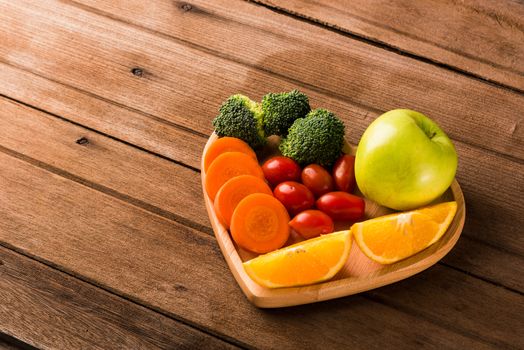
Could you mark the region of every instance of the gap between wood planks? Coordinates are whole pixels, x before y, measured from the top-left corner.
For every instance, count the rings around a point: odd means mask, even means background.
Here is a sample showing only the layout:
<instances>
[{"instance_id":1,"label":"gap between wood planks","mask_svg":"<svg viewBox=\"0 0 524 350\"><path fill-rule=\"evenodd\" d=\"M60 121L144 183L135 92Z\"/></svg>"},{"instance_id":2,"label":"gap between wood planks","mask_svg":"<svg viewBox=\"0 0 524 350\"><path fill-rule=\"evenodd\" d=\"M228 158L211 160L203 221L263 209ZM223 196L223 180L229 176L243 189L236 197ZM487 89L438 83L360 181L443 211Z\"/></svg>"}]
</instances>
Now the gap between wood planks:
<instances>
[{"instance_id":1,"label":"gap between wood planks","mask_svg":"<svg viewBox=\"0 0 524 350\"><path fill-rule=\"evenodd\" d=\"M194 323L173 313L164 310L147 303L107 286L98 284L96 281L77 274L51 262L29 253L23 250L0 241L0 246L22 256L82 282L92 287L108 293L129 302L137 305L199 331L203 333L217 338L227 343L243 349L251 349L252 346L236 339L214 331L206 327ZM451 326L444 322L426 316L412 309L389 302L383 298L367 293L361 293L362 297L374 303L383 305L396 311L426 320L442 328L465 337L476 339L488 345L494 345L501 346L503 345L479 337L467 331ZM9 339L13 339L13 344L22 345L22 349L37 349L12 337L6 336ZM4 334L0 333L0 345L2 345L1 341Z\"/></svg>"},{"instance_id":2,"label":"gap between wood planks","mask_svg":"<svg viewBox=\"0 0 524 350\"><path fill-rule=\"evenodd\" d=\"M133 205L149 212L184 225L206 234L213 236L212 230L208 227L174 213L112 189L106 186L93 182L51 165L20 153L0 145L0 151L7 154L75 182ZM25 106L39 111L53 117L91 131L113 140L147 153L161 158L200 173L199 169L187 165L181 162L176 161L168 157L148 150L99 131L85 126L78 123L36 107L0 94L0 96ZM437 263L441 265L471 276L483 281L505 289L524 296L524 293L516 289L504 285L500 283L442 262ZM507 254L519 255L502 249L496 246L490 245L494 249L502 250Z\"/></svg>"},{"instance_id":3,"label":"gap between wood planks","mask_svg":"<svg viewBox=\"0 0 524 350\"><path fill-rule=\"evenodd\" d=\"M37 350L37 348L20 340L13 337L7 334L0 332L0 349L11 350Z\"/></svg>"},{"instance_id":4,"label":"gap between wood planks","mask_svg":"<svg viewBox=\"0 0 524 350\"><path fill-rule=\"evenodd\" d=\"M54 166L25 155L13 150L0 145L0 152L2 152L60 176L95 190L116 198L152 213L210 235L213 235L212 229L176 214L130 196L94 182L90 181Z\"/></svg>"},{"instance_id":5,"label":"gap between wood planks","mask_svg":"<svg viewBox=\"0 0 524 350\"><path fill-rule=\"evenodd\" d=\"M524 90L496 81L446 63L440 62L430 58L406 51L398 47L390 45L386 42L364 36L325 21L318 19L278 6L272 5L256 0L242 0L244 1L255 4L280 14L289 16L297 20L326 29L338 34L343 35L362 42L391 52L418 60L480 81L524 95Z\"/></svg>"},{"instance_id":6,"label":"gap between wood planks","mask_svg":"<svg viewBox=\"0 0 524 350\"><path fill-rule=\"evenodd\" d=\"M201 171L197 168L159 153L154 152L140 146L87 126L61 116L25 102L13 98L4 94L0 93L0 97L2 97L30 108L41 112L61 120L80 127L124 144L135 148L147 153L185 167L194 171L199 172ZM153 116L147 113L120 104L114 101L108 100L102 97L80 89L43 77L31 71L30 73L58 84L60 84L72 89L76 90L82 93L115 105L132 111L151 118L180 130L194 134L207 140L208 136L184 126L179 125L158 117Z\"/></svg>"},{"instance_id":7,"label":"gap between wood planks","mask_svg":"<svg viewBox=\"0 0 524 350\"><path fill-rule=\"evenodd\" d=\"M175 128L181 131L187 132L204 138L209 136L205 134L186 126L175 123L141 110L136 109L127 105L122 104L116 101L108 99L87 90L82 89L51 78L52 77L45 76L34 71L21 66L15 65L0 59L1 63L19 70L27 72L42 79L48 80L53 83L61 85L78 92L102 101L144 116L158 122ZM93 129L62 117L35 106L28 105L29 107L46 113L73 124L81 126L89 130L93 130ZM123 140L118 140L121 142L139 148L148 153L153 153L146 149ZM23 104L25 103L22 102L0 93L1 96ZM99 133L113 139L111 135L96 131ZM168 159L178 164L178 161L170 158ZM197 169L188 165L186 166L193 169ZM160 157L164 156L160 154L155 154Z\"/></svg>"},{"instance_id":8,"label":"gap between wood planks","mask_svg":"<svg viewBox=\"0 0 524 350\"><path fill-rule=\"evenodd\" d=\"M438 264L462 273L475 278L494 285L503 288L507 290L518 294L524 296L524 292L518 290L510 287L508 287L502 284L488 279L484 277L459 268L447 263L440 261L439 260Z\"/></svg>"},{"instance_id":9,"label":"gap between wood planks","mask_svg":"<svg viewBox=\"0 0 524 350\"><path fill-rule=\"evenodd\" d=\"M342 101L347 102L380 115L383 111L372 106L355 101L348 101L347 97L330 90L288 76L221 52L188 40L128 21L105 11L71 0L62 0L82 10L131 26L151 34L177 42L189 47L249 68L271 75L296 85L303 86L317 93ZM524 91L516 88L492 81L464 70L398 49L357 35L316 21L292 14L256 1L248 0L242 0L268 9L283 15L288 15L293 18L300 21L379 48L451 71L492 86L509 90L520 95L524 95ZM524 159L492 149L486 147L455 136L455 140L469 146L520 164L524 164ZM74 87L38 74L24 67L14 67L39 76L43 78L74 89L134 111L165 123L172 123L161 118L117 103L92 93ZM207 138L208 136L193 130L192 132ZM13 66L11 63L0 60L2 63ZM177 127L187 128L178 124Z\"/></svg>"},{"instance_id":10,"label":"gap between wood planks","mask_svg":"<svg viewBox=\"0 0 524 350\"><path fill-rule=\"evenodd\" d=\"M89 280L89 279L62 268L54 263L33 255L23 250L6 243L0 241L0 246L24 258L45 266L72 278L88 285L96 289L115 296L135 305L142 307L152 312L157 313L181 324L218 339L226 343L242 349L247 349L249 346L236 339L220 334L201 326L196 325L189 321L176 315L170 315L160 309L159 310L144 303L140 303L125 295L112 290L112 289L101 286L94 281ZM15 345L20 346L21 349L36 349L34 347L6 334L0 332L0 345L2 345L1 341L5 335L7 342L11 342Z\"/></svg>"}]
</instances>

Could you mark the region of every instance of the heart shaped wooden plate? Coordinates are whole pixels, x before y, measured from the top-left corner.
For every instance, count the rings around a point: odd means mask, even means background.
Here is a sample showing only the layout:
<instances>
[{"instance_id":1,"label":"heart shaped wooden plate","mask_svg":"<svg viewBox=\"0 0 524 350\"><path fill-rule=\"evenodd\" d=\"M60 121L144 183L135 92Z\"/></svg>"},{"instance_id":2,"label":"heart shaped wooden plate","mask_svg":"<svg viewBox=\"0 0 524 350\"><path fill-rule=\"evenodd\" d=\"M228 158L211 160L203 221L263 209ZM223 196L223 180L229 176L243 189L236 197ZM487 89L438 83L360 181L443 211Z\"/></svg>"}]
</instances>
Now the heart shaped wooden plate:
<instances>
[{"instance_id":1,"label":"heart shaped wooden plate","mask_svg":"<svg viewBox=\"0 0 524 350\"><path fill-rule=\"evenodd\" d=\"M266 308L272 308L290 306L311 303L346 296L383 286L409 277L428 268L440 260L453 248L461 233L465 218L465 204L463 194L458 183L455 179L451 186L435 203L456 200L458 207L457 212L448 230L440 240L428 248L409 258L390 265L382 265L374 262L365 256L354 242L352 244L349 259L340 272L331 280L321 283L299 287L271 289L260 286L249 277L241 264L257 255L238 248L231 238L230 234L221 224L217 218L212 202L204 190L203 192L206 208L217 240L230 269L246 297L256 306ZM366 219L372 218L388 214L393 211L366 199ZM278 139L270 139L269 145L258 155L261 163L271 156L278 154ZM218 137L212 133L204 149L203 154ZM337 223L336 230L342 230L349 229L351 223ZM355 148L345 144L345 153L354 154ZM203 189L205 177L204 167L202 161L201 174Z\"/></svg>"}]
</instances>

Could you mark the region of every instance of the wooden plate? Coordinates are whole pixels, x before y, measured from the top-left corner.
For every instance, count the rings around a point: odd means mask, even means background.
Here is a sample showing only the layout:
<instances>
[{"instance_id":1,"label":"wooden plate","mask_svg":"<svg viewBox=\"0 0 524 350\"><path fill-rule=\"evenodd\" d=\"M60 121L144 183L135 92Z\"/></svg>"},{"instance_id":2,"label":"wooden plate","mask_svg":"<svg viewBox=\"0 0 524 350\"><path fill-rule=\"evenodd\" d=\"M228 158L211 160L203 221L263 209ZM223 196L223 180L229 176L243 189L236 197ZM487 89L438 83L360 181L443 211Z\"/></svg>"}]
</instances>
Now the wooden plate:
<instances>
[{"instance_id":1,"label":"wooden plate","mask_svg":"<svg viewBox=\"0 0 524 350\"><path fill-rule=\"evenodd\" d=\"M229 233L220 223L215 214L212 202L204 190L203 192L206 208L217 240L230 269L246 297L256 306L266 308L272 308L311 303L346 296L383 286L409 277L428 268L440 260L453 248L461 233L465 218L465 204L463 194L458 183L455 179L449 189L434 203L455 200L458 206L457 212L448 230L440 240L428 248L409 258L390 265L382 265L374 262L365 256L354 241L351 248L349 259L341 271L333 278L326 282L300 287L270 289L260 286L247 275L241 263L257 255L238 248L232 240ZM366 218L371 218L391 213L392 211L366 199ZM263 150L259 158L261 163L270 156L278 154L278 139L270 139L269 145ZM218 137L212 133L204 149L203 154ZM351 223L338 223L336 229L340 230L349 229ZM355 148L346 144L344 152L354 154ZM205 172L202 160L201 172L202 184L204 189Z\"/></svg>"}]
</instances>

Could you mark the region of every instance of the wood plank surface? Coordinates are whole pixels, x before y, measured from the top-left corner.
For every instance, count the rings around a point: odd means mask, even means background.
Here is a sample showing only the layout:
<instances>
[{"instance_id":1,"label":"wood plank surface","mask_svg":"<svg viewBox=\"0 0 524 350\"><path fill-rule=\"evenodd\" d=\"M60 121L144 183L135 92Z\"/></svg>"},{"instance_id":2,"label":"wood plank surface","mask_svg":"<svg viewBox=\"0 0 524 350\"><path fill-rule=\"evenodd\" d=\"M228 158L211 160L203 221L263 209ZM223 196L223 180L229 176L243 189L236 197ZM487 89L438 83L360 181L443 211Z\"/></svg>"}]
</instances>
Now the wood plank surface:
<instances>
[{"instance_id":1,"label":"wood plank surface","mask_svg":"<svg viewBox=\"0 0 524 350\"><path fill-rule=\"evenodd\" d=\"M463 232L467 232L470 236L462 235L453 250L442 260L442 264L446 265L463 272L474 275L474 276L514 290L520 293L524 293L524 280L520 277L524 275L524 261L523 256L493 247L473 238L479 230L473 229L466 219L467 226Z\"/></svg>"},{"instance_id":2,"label":"wood plank surface","mask_svg":"<svg viewBox=\"0 0 524 350\"><path fill-rule=\"evenodd\" d=\"M506 1L498 2L479 0L453 1L423 0L414 1L406 0L396 1L378 0L336 1L254 0L257 2L357 36L410 53L472 73L485 79L498 82L523 91L524 87L524 41L524 4L518 1Z\"/></svg>"},{"instance_id":3,"label":"wood plank surface","mask_svg":"<svg viewBox=\"0 0 524 350\"><path fill-rule=\"evenodd\" d=\"M141 151L93 132L6 99L0 98L0 147L6 148L42 163L65 176L126 201L130 201L142 208L205 232L211 233L207 216L203 203L198 173L163 159ZM481 213L474 213L479 207L470 203L464 235L483 238L488 242L497 240L498 232L505 232L504 238L513 239L508 245L518 246L521 237L518 233L519 222L524 223L518 216L519 208L515 210L515 218L510 218L499 209L496 216L489 215L489 222L482 208L493 211L493 207L510 207L498 198L509 198L518 190L518 180L510 175L515 169L506 163L498 161L486 176L493 176L506 172L506 188L492 192L486 191L490 184L485 182L487 178L477 176L478 186L469 191L483 196L485 205L480 207ZM454 267L516 290L524 291L524 282L516 276L522 275L523 256L508 253L472 239L463 238L446 261ZM478 161L483 155L469 151L465 168L471 169L458 179L467 183L469 175L482 174ZM88 141L84 145L77 142L83 138ZM493 264L494 260L506 263ZM491 163L493 158L488 158L487 162Z\"/></svg>"},{"instance_id":4,"label":"wood plank surface","mask_svg":"<svg viewBox=\"0 0 524 350\"><path fill-rule=\"evenodd\" d=\"M522 257L524 252L524 236L520 232L518 227L523 220L524 202L514 198L524 198L524 163L513 162L488 152L484 152L475 148L455 143L458 152L459 162L457 173L457 178L465 195L467 216L465 230L472 237L489 243L494 246L504 248Z\"/></svg>"},{"instance_id":5,"label":"wood plank surface","mask_svg":"<svg viewBox=\"0 0 524 350\"><path fill-rule=\"evenodd\" d=\"M195 168L200 166L198 155L203 147L208 136L187 128L182 128L175 124L116 103L98 97L89 92L70 87L0 62L0 67L3 79L0 85L0 94L6 94L67 119L103 133Z\"/></svg>"},{"instance_id":6,"label":"wood plank surface","mask_svg":"<svg viewBox=\"0 0 524 350\"><path fill-rule=\"evenodd\" d=\"M139 150L94 132L5 99L0 97L0 146L11 149L66 172L65 176L71 176L79 181L120 198L131 202L148 210L204 231L211 232L203 201L200 200L202 191L198 174L193 170L173 162Z\"/></svg>"},{"instance_id":7,"label":"wood plank surface","mask_svg":"<svg viewBox=\"0 0 524 350\"><path fill-rule=\"evenodd\" d=\"M241 91L258 99L267 91L279 91L298 86L310 95L313 105L330 108L344 118L357 119L351 131L354 139L374 117L382 111L398 107L410 107L426 113L436 120L455 139L522 159L524 155L521 112L524 105L524 95L505 90L413 59L380 49L248 3L215 2L195 5L192 10L184 12L170 2L166 2L171 21L156 24L172 30L185 28L183 33L171 33L167 36L95 14L67 3L21 1L2 5L2 15L0 60L47 77L73 87L171 122L208 134L211 130L209 122L223 99L233 92ZM141 67L144 73L139 78L131 73L132 67ZM149 12L164 5L160 3L143 12L152 19L157 17ZM212 38L195 44L188 42L192 38ZM212 34L227 35L231 40L220 40ZM188 28L200 28L193 35ZM291 56L300 65L288 62ZM12 33L18 33L14 44ZM53 35L37 35L51 31ZM187 17L184 23L179 16ZM133 17L142 24L140 17ZM200 80L206 84L194 84Z\"/></svg>"},{"instance_id":8,"label":"wood plank surface","mask_svg":"<svg viewBox=\"0 0 524 350\"><path fill-rule=\"evenodd\" d=\"M232 345L174 320L111 294L12 251L0 246L0 331L38 348L57 349L181 349L209 348L224 349L237 348Z\"/></svg>"},{"instance_id":9,"label":"wood plank surface","mask_svg":"<svg viewBox=\"0 0 524 350\"><path fill-rule=\"evenodd\" d=\"M445 348L492 348L499 344L499 340L461 321L459 328L445 326L445 320L435 320L404 312L398 308L358 296L290 309L266 311L254 308L244 297L227 269L214 238L143 210L0 152L0 161L4 166L0 168L0 214L8 220L0 221L0 241L45 261L51 261L62 269L111 291L205 329L212 329L214 333L257 347L297 348L322 346L331 348L353 346L372 348L380 344L395 347L415 347L422 342L426 347ZM505 344L515 343L512 320L515 309L513 292L503 290L499 304L488 307L483 306L480 292L471 290L468 296L460 295L469 306L460 312L464 319L483 317L494 320L492 327L496 327ZM465 276L450 287L449 294L466 289L472 278ZM480 287L490 294L495 286L482 282ZM423 290L440 293L438 289L419 284ZM455 312L444 305L439 305L451 313ZM409 299L411 293L403 295L403 299ZM482 305L482 314L477 313Z\"/></svg>"},{"instance_id":10,"label":"wood plank surface","mask_svg":"<svg viewBox=\"0 0 524 350\"><path fill-rule=\"evenodd\" d=\"M85 97L77 88L67 87L49 80L33 76L29 74L23 76L23 79L18 79L14 72L19 72L14 68L9 71L7 83L0 86L1 91L11 96L43 106L51 112L55 113L62 112L69 118L87 123L91 128L91 125L104 128L105 132L116 132L118 136L125 139L131 134L130 140L139 140L145 129L137 128L136 124L140 125L146 118L141 114L137 120L135 113L124 115L129 119L114 117L110 112L116 111L111 104L105 105L106 101L102 102L96 100L95 88L91 84L83 85L84 88L88 88L91 90L83 92L91 97ZM494 200L484 200L484 196L485 188L493 189L493 177L492 169L496 175L501 168L507 173L520 175L520 163L514 164L504 159L500 159L491 153L484 153L473 147L465 146L461 148L459 141L455 141L458 147L459 155L461 162L464 166L459 171L458 177L460 182L463 183L465 178L469 183L466 197L467 203L470 190L475 198L483 198L479 201L476 201L473 213L478 213L476 223L479 227L478 234L481 239L488 239L492 244L506 248L519 254L522 254L522 235L511 234L499 235L498 232L514 232L517 226L511 224L514 220L518 220L521 208L513 205L511 201L507 201L505 195L497 193L497 190L489 191L495 196ZM209 132L211 128L210 121L221 101L231 92L237 91L238 85L225 80L225 77L220 76L209 83L220 85L220 93L212 94L206 97L201 95L201 101L205 102L206 106L198 104L200 109L198 116L202 116L199 119L195 118L193 125L195 125L203 131ZM178 152L177 148L169 147L173 144L170 132L163 138L159 128L165 128L165 124L161 124L155 128L154 135L158 139L152 139L153 134L147 133L144 135L144 139L149 141L148 147L168 153L172 157L176 160L181 159L191 159L190 154L186 153L186 150L193 149L193 154L198 153L193 157L198 157L199 147L186 147ZM123 76L118 87L118 97L122 95L122 89L126 90L129 83L129 79L133 79L133 93L139 92L142 97L148 98L152 96L157 96L158 91L151 81L157 75L145 75L139 79L141 83L134 82L138 79L126 70L122 70L121 75ZM356 110L354 110L350 113L339 114L345 121L348 126L348 139L353 142L357 142L359 137L369 122L379 114L379 112L368 110L364 112L367 117L360 118ZM522 117L520 111L522 106L520 100L513 104L503 105L508 106L517 117L518 121L512 124L507 121L502 120L500 130L511 129L513 143L521 143L520 130L518 124ZM68 96L68 102L74 101L75 98L80 98L82 102L93 102L98 109L91 111L81 111L76 115L75 108L82 109L80 103L74 103L70 106L58 101L56 96L63 96L59 93L54 93L54 91L64 92L64 96ZM520 179L516 179L513 175L507 178L497 177L503 181L509 181L509 184L503 183L497 185L495 188L505 190L513 194L524 192ZM116 27L121 28L119 38L125 37L131 43L123 42L119 42L119 46L125 47L133 44L134 38L143 36L152 37L146 33L138 31L132 31L135 35L132 40L127 38L127 30L130 26L121 25L115 22L110 22L112 28ZM106 26L110 26L104 22L111 21L104 17L94 16L79 10L68 8L71 12L78 13L77 17L70 18L71 22L78 21L84 15L96 22L101 22ZM255 7L255 11L263 11L254 13L260 16L264 15L264 26L270 26L266 22L270 19L270 24L276 22L281 16L274 15L271 11ZM491 136L489 137L484 137L477 132L477 123L471 118L470 132L459 132L462 134L468 134L478 140L492 140ZM265 90L259 86L255 87L256 91L270 91L272 86L274 91L281 89L286 89L295 86L281 80L279 84L267 86ZM182 99L178 107L180 112L184 115L192 115L191 109L195 107L195 103L190 103ZM488 108L493 104L480 97L475 99L480 107L474 109L476 114L480 115L487 105ZM311 26L307 26L303 31L309 30L312 31L312 37L317 37L321 34L328 37L332 40L333 33L325 32ZM197 94L202 93L192 82L190 86L182 85L177 81L173 88L180 87L187 91ZM66 38L70 46L69 34L62 36L58 34L54 34L52 45L60 45ZM313 97L316 102L323 106L332 103L343 103L326 96L319 103L317 95ZM164 97L170 101L164 105L171 107L174 101L178 99L177 94L170 94ZM100 75L104 74L106 68L92 67L85 73L90 74L95 71ZM78 69L61 69L58 60L55 65L61 74L71 74L70 71L78 71ZM497 99L506 103L508 100L495 93L495 97L491 92L483 91L482 93ZM448 123L455 121L461 121L465 118L456 117L452 115L445 116ZM215 57L206 56L207 62L216 61L225 66L225 61ZM183 53L190 54L195 51L181 46L175 46ZM489 120L490 134L493 134L493 130L498 128L493 125L493 119L490 115ZM482 88L494 89L494 92L506 94L508 92L502 92L498 89L483 84ZM245 6L253 6L248 4L239 3L238 10L247 11ZM267 79L259 81L263 83L270 80L275 81L274 74L272 75L267 75ZM85 26L80 28L77 25L76 32L79 36L86 35L78 31L83 31ZM497 211L491 221L482 219L490 216L493 210ZM283 18L284 21L291 21L292 25L305 26L297 21L293 21ZM161 39L166 43L167 47L175 45L172 41ZM194 73L192 78L197 81L202 81L202 78ZM75 83L82 84L90 78L87 76ZM524 149L524 147L509 147L518 152ZM94 50L98 48L98 42L91 41ZM86 52L79 48L76 52L83 52L93 56L94 52ZM32 57L31 62L33 62L37 68L41 65ZM157 98L154 106L162 105L163 102ZM99 113L104 120L98 121L98 114L89 114L90 112ZM194 142L199 145L198 140L190 138L188 143ZM181 12L176 6L170 13ZM441 100L437 99L432 103L442 105ZM48 24L50 30L54 29L55 23ZM199 12L195 10L198 15L193 17L198 17L202 15L203 10ZM112 42L111 46L106 48L108 51L114 50ZM207 98L216 100L212 106ZM115 79L119 74L112 72L112 78ZM228 77L236 78L238 74L231 74ZM227 67L224 66L221 72L225 74ZM330 75L324 72L324 76L339 76L335 74ZM271 37L272 42L281 37L281 35L275 38ZM101 85L99 79L92 84ZM249 87L253 89L253 83L258 82L253 80ZM200 88L208 89L208 84L206 84ZM82 57L81 67L86 64ZM236 86L235 90L228 91L232 86ZM153 121L147 124L148 127L154 125ZM497 117L506 115L507 113L497 114ZM97 35L98 32L94 31L89 35ZM50 61L46 51L46 62ZM200 65L194 67L194 64L192 70L198 69ZM512 141L508 142L504 141L505 144L511 145ZM226 13L225 7L220 14ZM484 162L478 162L479 156ZM11 21L16 21L16 16L14 16ZM135 100L124 100L131 103ZM472 165L476 168L474 170L469 167ZM255 21L252 15L246 18L251 18ZM468 150L472 150L473 154L465 154L471 152ZM248 30L244 25L242 29ZM54 73L48 75L55 77ZM307 39L303 39L297 38L298 41ZM502 161L502 166L497 163ZM167 68L162 71L170 71ZM177 67L172 66L174 71ZM150 105L144 104L145 108ZM413 93L414 96L421 95ZM219 10L214 9L214 13ZM246 50L250 52L256 50ZM280 62L282 64L284 56ZM109 57L108 62L112 62ZM228 67L233 63L228 63ZM33 84L31 79L35 79ZM107 111L102 109L107 107ZM37 41L38 37L33 38ZM204 63L203 58L200 62ZM129 67L134 66L130 63ZM184 122L177 119L180 123ZM29 12L27 16L32 15ZM48 15L52 17L53 13ZM53 90L52 94L48 92ZM13 11L10 7L8 10ZM124 53L128 52L123 49ZM34 85L39 87L33 88ZM42 38L44 41L48 39ZM67 60L63 56L62 59ZM486 166L489 170L485 170ZM195 62L196 58L192 60ZM468 151L461 151L465 149ZM468 180L471 178L475 180ZM53 95L56 97L48 96ZM443 127L447 130L446 126Z\"/></svg>"},{"instance_id":11,"label":"wood plank surface","mask_svg":"<svg viewBox=\"0 0 524 350\"><path fill-rule=\"evenodd\" d=\"M9 270L8 288L0 288L0 296L20 284L23 298L9 297L20 305L38 305L24 316L61 327L62 315L80 313L81 317L64 327L63 333L81 330L85 320L94 320L93 338L82 334L67 339L74 344L101 344L106 332L113 331L112 337L124 337L129 331L131 344L168 347L172 339L187 347L209 344L230 345L204 333L210 333L242 347L271 348L523 348L519 329L524 322L523 271L522 201L510 198L524 198L524 135L522 128L524 93L485 83L472 74L513 86L498 76L507 60L489 77L481 64L466 68L473 73L461 74L409 55L400 55L350 35L342 35L251 3L239 1L117 1L69 0L41 2L26 0L16 2L0 1L0 67L3 79L0 94L27 104L0 97L0 217L0 243L78 278L67 277L29 259L0 266L0 275ZM331 108L347 123L349 140L355 144L368 124L383 111L399 106L417 109L434 118L454 139L460 158L458 177L466 196L467 218L464 237L444 262L408 280L361 295L289 309L260 311L247 302L233 279L213 238L209 234L198 183L198 160L220 102L238 90L258 99L266 92L287 90L297 86L310 96L312 105ZM34 338L23 318L9 320L9 332L22 340ZM56 337L46 332L32 344L59 341L60 331ZM139 315L131 327L121 319L128 309ZM52 321L38 311L51 303ZM82 298L91 298L93 288L98 296L86 307ZM156 310L181 322L163 316L156 321ZM147 329L160 325L149 338ZM177 330L188 328L189 332L181 337ZM38 113L28 105L54 114ZM75 295L77 283L83 292Z\"/></svg>"},{"instance_id":12,"label":"wood plank surface","mask_svg":"<svg viewBox=\"0 0 524 350\"><path fill-rule=\"evenodd\" d=\"M479 279L468 277L458 271L451 271L442 266L438 265L422 273L418 279L401 281L386 287L370 291L368 294L390 305L401 307L405 310L409 310L415 315L424 316L437 322L443 322L452 328L468 334L472 331L483 339L491 342L500 348L511 348L520 349L524 348L524 339L521 335L521 329L524 322L524 294L510 293L502 287L485 288L484 283ZM502 313L496 312L503 309L507 311ZM491 315L486 318L482 316L487 314ZM503 331L505 327L509 328Z\"/></svg>"}]
</instances>

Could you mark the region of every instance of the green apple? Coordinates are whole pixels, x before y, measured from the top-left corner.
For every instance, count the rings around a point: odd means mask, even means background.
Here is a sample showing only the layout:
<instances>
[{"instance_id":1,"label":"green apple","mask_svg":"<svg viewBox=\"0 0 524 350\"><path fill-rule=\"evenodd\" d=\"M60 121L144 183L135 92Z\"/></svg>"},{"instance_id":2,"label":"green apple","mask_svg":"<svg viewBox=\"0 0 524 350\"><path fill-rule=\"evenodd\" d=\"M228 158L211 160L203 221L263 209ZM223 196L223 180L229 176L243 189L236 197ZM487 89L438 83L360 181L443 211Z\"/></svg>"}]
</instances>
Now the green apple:
<instances>
[{"instance_id":1,"label":"green apple","mask_svg":"<svg viewBox=\"0 0 524 350\"><path fill-rule=\"evenodd\" d=\"M457 156L453 143L437 124L429 118L418 112L406 109L397 109L385 113L372 122L362 136L357 149L355 163L355 174L358 187L365 196L381 205L398 210L410 210L428 204L443 194L453 181L457 167Z\"/></svg>"}]
</instances>

